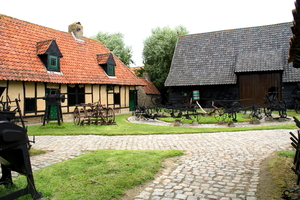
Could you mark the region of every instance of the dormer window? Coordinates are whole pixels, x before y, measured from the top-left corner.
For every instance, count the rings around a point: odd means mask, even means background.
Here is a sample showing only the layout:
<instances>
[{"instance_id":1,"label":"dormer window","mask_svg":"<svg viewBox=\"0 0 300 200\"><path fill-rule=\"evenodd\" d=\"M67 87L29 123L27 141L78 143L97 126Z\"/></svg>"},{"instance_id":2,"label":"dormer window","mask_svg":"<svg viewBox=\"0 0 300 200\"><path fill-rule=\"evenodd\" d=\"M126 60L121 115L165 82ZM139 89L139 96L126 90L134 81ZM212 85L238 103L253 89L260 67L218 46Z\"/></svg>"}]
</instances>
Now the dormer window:
<instances>
[{"instance_id":1,"label":"dormer window","mask_svg":"<svg viewBox=\"0 0 300 200\"><path fill-rule=\"evenodd\" d=\"M115 75L114 70L115 66L113 65L107 65L107 74L110 76L114 76Z\"/></svg>"},{"instance_id":2,"label":"dormer window","mask_svg":"<svg viewBox=\"0 0 300 200\"><path fill-rule=\"evenodd\" d=\"M59 58L56 56L54 56L48 55L48 70L51 71L59 71Z\"/></svg>"},{"instance_id":3,"label":"dormer window","mask_svg":"<svg viewBox=\"0 0 300 200\"><path fill-rule=\"evenodd\" d=\"M59 50L56 41L53 39L49 40L47 40L38 42L37 45L37 54L41 60L48 72L49 71L60 72L60 59L62 56L62 55Z\"/></svg>"},{"instance_id":4,"label":"dormer window","mask_svg":"<svg viewBox=\"0 0 300 200\"><path fill-rule=\"evenodd\" d=\"M108 53L104 54L98 54L97 57L98 63L103 69L108 76L115 76L115 68L116 64L114 60L113 55L112 53Z\"/></svg>"}]
</instances>

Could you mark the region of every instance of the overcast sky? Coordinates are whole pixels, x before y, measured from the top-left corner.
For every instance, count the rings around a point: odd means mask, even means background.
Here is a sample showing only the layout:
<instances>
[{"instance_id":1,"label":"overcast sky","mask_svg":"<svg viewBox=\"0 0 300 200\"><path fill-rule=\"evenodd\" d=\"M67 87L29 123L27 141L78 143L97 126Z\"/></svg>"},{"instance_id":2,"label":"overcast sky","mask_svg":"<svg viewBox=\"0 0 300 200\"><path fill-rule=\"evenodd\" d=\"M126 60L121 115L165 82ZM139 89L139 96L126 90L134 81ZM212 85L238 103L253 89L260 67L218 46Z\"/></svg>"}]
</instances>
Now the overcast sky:
<instances>
[{"instance_id":1,"label":"overcast sky","mask_svg":"<svg viewBox=\"0 0 300 200\"><path fill-rule=\"evenodd\" d=\"M79 0L53 0L49 1L33 0L7 0L0 3L0 14L7 15L22 20L47 27L66 32L68 31L68 25L74 22L81 22L84 28L84 36L89 37L95 35L100 31L112 33L119 32L125 36L124 40L127 46L131 46L133 51L133 58L136 66L143 66L142 59L143 41L151 35L151 29L158 27L168 26L171 28L181 25L185 26L190 34L256 26L273 24L292 21L293 19L291 10L295 8L294 0L253 0L249 1L241 0L153 0Z\"/></svg>"}]
</instances>

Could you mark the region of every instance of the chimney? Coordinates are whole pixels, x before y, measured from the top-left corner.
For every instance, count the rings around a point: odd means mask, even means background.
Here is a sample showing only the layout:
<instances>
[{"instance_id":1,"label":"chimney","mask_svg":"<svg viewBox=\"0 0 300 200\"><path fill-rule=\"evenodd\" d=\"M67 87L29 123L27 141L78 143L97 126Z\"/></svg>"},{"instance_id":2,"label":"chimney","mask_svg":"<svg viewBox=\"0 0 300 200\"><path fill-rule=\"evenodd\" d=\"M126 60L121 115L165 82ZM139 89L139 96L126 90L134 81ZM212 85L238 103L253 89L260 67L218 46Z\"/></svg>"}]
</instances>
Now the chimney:
<instances>
[{"instance_id":1,"label":"chimney","mask_svg":"<svg viewBox=\"0 0 300 200\"><path fill-rule=\"evenodd\" d=\"M80 22L73 22L75 23L70 24L68 28L68 32L73 34L74 37L76 37L76 39L83 40L83 27Z\"/></svg>"},{"instance_id":2,"label":"chimney","mask_svg":"<svg viewBox=\"0 0 300 200\"><path fill-rule=\"evenodd\" d=\"M151 82L150 75L148 72L143 72L143 77L147 79L148 82Z\"/></svg>"}]
</instances>

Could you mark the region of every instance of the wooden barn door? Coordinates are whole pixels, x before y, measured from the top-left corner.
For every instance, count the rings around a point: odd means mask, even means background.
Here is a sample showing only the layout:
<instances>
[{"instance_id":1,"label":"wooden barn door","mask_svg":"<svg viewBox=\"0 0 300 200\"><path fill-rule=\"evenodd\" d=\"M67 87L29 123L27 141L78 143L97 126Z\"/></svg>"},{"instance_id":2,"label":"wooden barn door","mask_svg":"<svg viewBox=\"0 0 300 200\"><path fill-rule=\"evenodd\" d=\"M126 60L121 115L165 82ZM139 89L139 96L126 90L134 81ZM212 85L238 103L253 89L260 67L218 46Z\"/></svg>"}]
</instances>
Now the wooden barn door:
<instances>
[{"instance_id":1,"label":"wooden barn door","mask_svg":"<svg viewBox=\"0 0 300 200\"><path fill-rule=\"evenodd\" d=\"M268 90L272 87L277 87L278 89L278 99L281 100L281 88L282 84L281 80L281 73L277 72L278 73L272 73L250 74L244 74L238 75L239 97L241 99L253 99L253 103L252 101L243 101L243 106L250 106L254 103L262 107L264 106L264 98L268 92Z\"/></svg>"}]
</instances>

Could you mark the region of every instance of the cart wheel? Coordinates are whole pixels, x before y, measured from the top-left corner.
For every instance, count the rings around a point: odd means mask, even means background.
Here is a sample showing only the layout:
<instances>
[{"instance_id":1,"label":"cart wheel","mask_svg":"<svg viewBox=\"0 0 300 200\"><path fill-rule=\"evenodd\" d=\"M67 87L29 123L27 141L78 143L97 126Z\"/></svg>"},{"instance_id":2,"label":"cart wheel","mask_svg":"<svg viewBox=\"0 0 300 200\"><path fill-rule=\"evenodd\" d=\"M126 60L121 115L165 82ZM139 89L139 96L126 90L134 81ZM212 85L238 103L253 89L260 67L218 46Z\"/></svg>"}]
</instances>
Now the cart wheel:
<instances>
[{"instance_id":1,"label":"cart wheel","mask_svg":"<svg viewBox=\"0 0 300 200\"><path fill-rule=\"evenodd\" d=\"M196 113L190 113L189 116L192 120L193 121L195 121L199 123L200 121L201 115L200 114L195 112Z\"/></svg>"},{"instance_id":2,"label":"cart wheel","mask_svg":"<svg viewBox=\"0 0 300 200\"><path fill-rule=\"evenodd\" d=\"M218 110L215 110L213 114L212 114L217 121L218 122L224 121L224 120L226 117L224 111L222 110L216 109Z\"/></svg>"},{"instance_id":3,"label":"cart wheel","mask_svg":"<svg viewBox=\"0 0 300 200\"><path fill-rule=\"evenodd\" d=\"M106 112L105 115L106 113L105 119L106 117L106 123L109 124L114 124L115 122L115 114L113 109L111 108L107 108L105 112Z\"/></svg>"},{"instance_id":4,"label":"cart wheel","mask_svg":"<svg viewBox=\"0 0 300 200\"><path fill-rule=\"evenodd\" d=\"M266 117L274 118L272 116L272 110L268 107L264 107L264 113Z\"/></svg>"},{"instance_id":5,"label":"cart wheel","mask_svg":"<svg viewBox=\"0 0 300 200\"><path fill-rule=\"evenodd\" d=\"M73 116L73 120L75 125L80 125L80 112L78 108L76 107L74 110Z\"/></svg>"},{"instance_id":6,"label":"cart wheel","mask_svg":"<svg viewBox=\"0 0 300 200\"><path fill-rule=\"evenodd\" d=\"M234 113L228 113L227 118L227 122L230 123L237 122L237 117L236 112L232 112Z\"/></svg>"}]
</instances>

